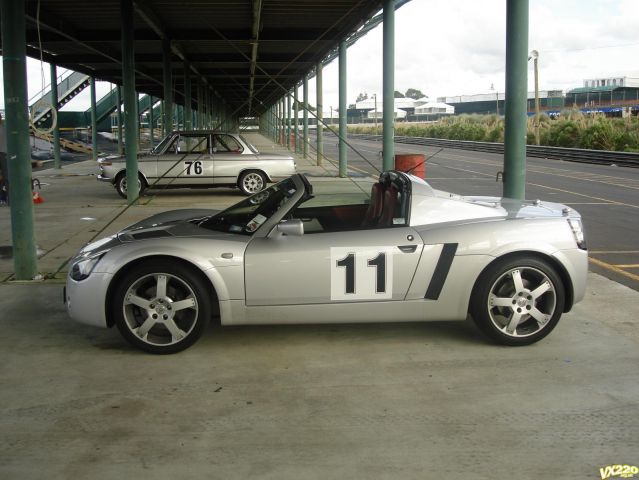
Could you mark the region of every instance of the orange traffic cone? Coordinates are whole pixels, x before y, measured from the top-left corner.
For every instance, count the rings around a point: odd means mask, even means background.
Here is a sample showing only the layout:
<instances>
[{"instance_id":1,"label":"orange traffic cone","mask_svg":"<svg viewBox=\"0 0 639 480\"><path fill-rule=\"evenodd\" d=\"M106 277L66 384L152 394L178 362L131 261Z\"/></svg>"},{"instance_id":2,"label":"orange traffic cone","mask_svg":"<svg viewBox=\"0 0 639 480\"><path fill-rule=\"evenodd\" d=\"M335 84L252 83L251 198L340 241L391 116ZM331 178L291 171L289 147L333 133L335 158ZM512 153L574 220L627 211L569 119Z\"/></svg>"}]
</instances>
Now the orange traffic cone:
<instances>
[{"instance_id":1,"label":"orange traffic cone","mask_svg":"<svg viewBox=\"0 0 639 480\"><path fill-rule=\"evenodd\" d=\"M43 198L42 198L38 192L34 191L33 192L33 203L35 204L39 204L44 202Z\"/></svg>"}]
</instances>

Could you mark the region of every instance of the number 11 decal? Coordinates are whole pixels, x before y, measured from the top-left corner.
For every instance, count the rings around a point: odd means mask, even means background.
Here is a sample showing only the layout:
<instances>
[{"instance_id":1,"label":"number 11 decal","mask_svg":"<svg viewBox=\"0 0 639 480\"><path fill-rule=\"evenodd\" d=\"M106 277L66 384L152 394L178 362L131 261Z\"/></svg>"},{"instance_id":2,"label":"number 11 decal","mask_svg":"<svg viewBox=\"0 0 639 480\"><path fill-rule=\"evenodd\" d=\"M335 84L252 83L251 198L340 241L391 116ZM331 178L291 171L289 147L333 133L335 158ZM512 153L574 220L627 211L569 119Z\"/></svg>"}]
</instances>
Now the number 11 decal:
<instances>
[{"instance_id":1,"label":"number 11 decal","mask_svg":"<svg viewBox=\"0 0 639 480\"><path fill-rule=\"evenodd\" d=\"M331 247L331 300L359 300L388 299L392 298L393 247Z\"/></svg>"},{"instance_id":2,"label":"number 11 decal","mask_svg":"<svg viewBox=\"0 0 639 480\"><path fill-rule=\"evenodd\" d=\"M376 267L376 293L384 293L386 288L386 275L385 271L386 267L386 254L382 251L378 256L373 259L367 261L368 267Z\"/></svg>"},{"instance_id":3,"label":"number 11 decal","mask_svg":"<svg viewBox=\"0 0 639 480\"><path fill-rule=\"evenodd\" d=\"M355 294L355 253L349 253L346 257L339 261L337 261L337 267L346 267L345 293L348 294Z\"/></svg>"}]
</instances>

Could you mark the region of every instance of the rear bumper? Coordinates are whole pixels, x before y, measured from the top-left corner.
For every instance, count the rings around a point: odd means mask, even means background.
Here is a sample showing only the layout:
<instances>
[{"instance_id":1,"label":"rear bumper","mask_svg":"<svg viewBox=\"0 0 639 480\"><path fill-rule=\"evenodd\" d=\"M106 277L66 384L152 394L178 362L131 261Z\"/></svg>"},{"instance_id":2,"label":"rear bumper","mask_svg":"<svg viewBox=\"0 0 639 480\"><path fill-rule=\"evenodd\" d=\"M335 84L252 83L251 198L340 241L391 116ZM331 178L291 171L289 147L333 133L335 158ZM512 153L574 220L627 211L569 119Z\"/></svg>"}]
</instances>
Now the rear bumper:
<instances>
[{"instance_id":1,"label":"rear bumper","mask_svg":"<svg viewBox=\"0 0 639 480\"><path fill-rule=\"evenodd\" d=\"M113 179L105 176L101 174L96 177L98 181L105 182L113 183Z\"/></svg>"}]
</instances>

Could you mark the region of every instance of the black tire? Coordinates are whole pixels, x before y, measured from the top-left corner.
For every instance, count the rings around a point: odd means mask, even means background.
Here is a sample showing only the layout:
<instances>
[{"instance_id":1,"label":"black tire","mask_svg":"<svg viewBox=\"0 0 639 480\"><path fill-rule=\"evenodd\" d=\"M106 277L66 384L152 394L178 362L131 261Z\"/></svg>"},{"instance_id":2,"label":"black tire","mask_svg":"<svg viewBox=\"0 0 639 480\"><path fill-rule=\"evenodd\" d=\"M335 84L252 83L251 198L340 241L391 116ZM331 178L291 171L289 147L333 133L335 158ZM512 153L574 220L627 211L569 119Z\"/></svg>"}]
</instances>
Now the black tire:
<instances>
[{"instance_id":1,"label":"black tire","mask_svg":"<svg viewBox=\"0 0 639 480\"><path fill-rule=\"evenodd\" d=\"M117 192L122 198L127 198L126 179L126 172L120 172L116 177L114 184ZM147 186L144 178L139 172L138 174L139 196L142 196Z\"/></svg>"},{"instance_id":2,"label":"black tire","mask_svg":"<svg viewBox=\"0 0 639 480\"><path fill-rule=\"evenodd\" d=\"M565 301L565 289L561 279L554 268L546 261L532 256L522 256L498 259L486 268L476 281L470 301L470 315L481 331L497 343L512 346L530 345L542 339L555 328L563 312Z\"/></svg>"},{"instance_id":3,"label":"black tire","mask_svg":"<svg viewBox=\"0 0 639 480\"><path fill-rule=\"evenodd\" d=\"M200 338L211 315L211 301L209 291L200 277L190 268L178 262L169 260L153 260L134 267L119 280L113 298L113 316L118 329L123 336L131 345L153 354L169 354L181 351L189 347Z\"/></svg>"},{"instance_id":4,"label":"black tire","mask_svg":"<svg viewBox=\"0 0 639 480\"><path fill-rule=\"evenodd\" d=\"M238 186L245 195L252 195L265 189L267 185L267 180L266 176L263 172L256 170L247 170L241 174L238 180Z\"/></svg>"}]
</instances>

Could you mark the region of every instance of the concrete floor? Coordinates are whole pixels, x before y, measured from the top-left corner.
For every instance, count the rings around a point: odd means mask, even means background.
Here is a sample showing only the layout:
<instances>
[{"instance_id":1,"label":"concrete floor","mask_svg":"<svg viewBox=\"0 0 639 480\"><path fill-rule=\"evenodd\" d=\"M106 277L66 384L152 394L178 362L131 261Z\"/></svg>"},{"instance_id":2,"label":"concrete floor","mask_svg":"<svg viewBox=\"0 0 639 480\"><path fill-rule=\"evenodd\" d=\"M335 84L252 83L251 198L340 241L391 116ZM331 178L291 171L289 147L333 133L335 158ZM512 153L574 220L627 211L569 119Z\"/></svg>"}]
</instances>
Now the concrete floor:
<instances>
[{"instance_id":1,"label":"concrete floor","mask_svg":"<svg viewBox=\"0 0 639 480\"><path fill-rule=\"evenodd\" d=\"M315 479L369 478L578 479L600 478L599 467L619 463L639 465L639 330L637 324L639 293L591 273L586 299L563 318L554 332L539 344L522 348L497 347L487 342L470 322L417 324L243 327L211 327L194 347L177 355L161 357L144 354L128 346L115 330L102 330L70 322L62 302L63 266L51 281L23 284L0 282L0 479L220 478ZM113 225L106 224L125 204L110 187L86 175L93 166L77 164L63 175L49 177L44 204L36 206L37 237L46 255L39 260L42 271L50 274L85 241L106 225L105 234L158 211L187 206L222 206L242 198L230 190L164 192L126 211ZM300 165L314 175L320 190L351 194L358 186L326 176L309 165ZM8 225L8 209L0 210L0 227ZM0 259L0 272L10 273L11 261ZM0 245L10 240L6 228L0 228ZM370 188L363 178L360 187Z\"/></svg>"},{"instance_id":2,"label":"concrete floor","mask_svg":"<svg viewBox=\"0 0 639 480\"><path fill-rule=\"evenodd\" d=\"M0 406L0 479L220 478L323 479L359 478L596 479L602 465L639 462L639 337L635 323L639 293L592 274L587 298L565 317L548 339L528 348L503 348L486 343L472 324L460 322L423 324L243 327L210 327L198 344L179 355L154 357L129 347L116 332L75 324L67 318L59 285L0 285L2 304L0 316Z\"/></svg>"}]
</instances>

